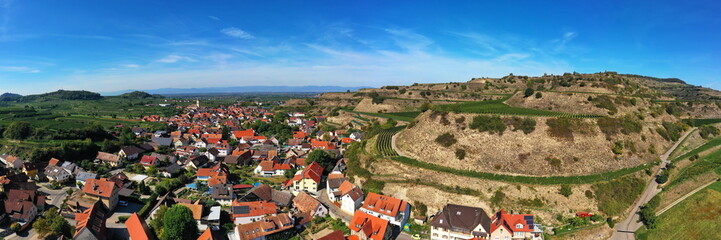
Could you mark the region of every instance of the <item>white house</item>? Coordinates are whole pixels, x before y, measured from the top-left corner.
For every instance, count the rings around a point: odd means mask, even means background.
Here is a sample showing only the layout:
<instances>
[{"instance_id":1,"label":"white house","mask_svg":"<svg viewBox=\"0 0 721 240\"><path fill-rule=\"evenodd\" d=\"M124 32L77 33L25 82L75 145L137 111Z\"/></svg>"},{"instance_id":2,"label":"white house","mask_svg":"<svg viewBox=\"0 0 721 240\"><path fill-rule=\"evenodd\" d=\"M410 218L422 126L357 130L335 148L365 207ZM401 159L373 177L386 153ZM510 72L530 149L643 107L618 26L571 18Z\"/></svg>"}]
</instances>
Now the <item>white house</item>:
<instances>
[{"instance_id":1,"label":"white house","mask_svg":"<svg viewBox=\"0 0 721 240\"><path fill-rule=\"evenodd\" d=\"M3 154L1 155L0 156L0 162L1 162L8 168L14 168L18 169L23 167L24 161L17 157L11 155Z\"/></svg>"},{"instance_id":2,"label":"white house","mask_svg":"<svg viewBox=\"0 0 721 240\"><path fill-rule=\"evenodd\" d=\"M370 192L367 196L360 210L361 211L373 216L389 221L390 224L401 227L406 223L410 216L410 210L411 206L408 202L398 199Z\"/></svg>"},{"instance_id":3,"label":"white house","mask_svg":"<svg viewBox=\"0 0 721 240\"><path fill-rule=\"evenodd\" d=\"M50 165L46 167L45 172L46 177L51 181L60 182L64 182L70 179L72 176L71 172L69 170L59 166L54 165Z\"/></svg>"},{"instance_id":4,"label":"white house","mask_svg":"<svg viewBox=\"0 0 721 240\"><path fill-rule=\"evenodd\" d=\"M346 212L351 214L355 212L362 204L364 199L364 194L362 190L358 186L354 186L351 182L345 181L339 189L341 192L341 209Z\"/></svg>"}]
</instances>

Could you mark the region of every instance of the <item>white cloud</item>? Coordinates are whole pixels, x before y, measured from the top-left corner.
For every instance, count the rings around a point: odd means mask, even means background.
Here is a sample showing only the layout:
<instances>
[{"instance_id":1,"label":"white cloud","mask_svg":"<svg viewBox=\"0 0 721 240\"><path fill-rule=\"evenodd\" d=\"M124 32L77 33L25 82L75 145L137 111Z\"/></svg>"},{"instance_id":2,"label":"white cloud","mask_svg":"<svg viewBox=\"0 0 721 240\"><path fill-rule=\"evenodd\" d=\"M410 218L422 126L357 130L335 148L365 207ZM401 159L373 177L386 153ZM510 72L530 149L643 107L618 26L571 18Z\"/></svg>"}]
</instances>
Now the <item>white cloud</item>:
<instances>
[{"instance_id":1,"label":"white cloud","mask_svg":"<svg viewBox=\"0 0 721 240\"><path fill-rule=\"evenodd\" d=\"M208 18L218 21L221 21L221 19L215 16L214 16L210 15L212 16L208 16Z\"/></svg>"},{"instance_id":2,"label":"white cloud","mask_svg":"<svg viewBox=\"0 0 721 240\"><path fill-rule=\"evenodd\" d=\"M140 66L141 65L133 64L125 64L120 66L123 66L121 67L130 68L139 68Z\"/></svg>"},{"instance_id":3,"label":"white cloud","mask_svg":"<svg viewBox=\"0 0 721 240\"><path fill-rule=\"evenodd\" d=\"M221 33L231 37L243 39L251 39L255 38L254 36L238 28L232 27L228 28L226 28L221 30Z\"/></svg>"},{"instance_id":4,"label":"white cloud","mask_svg":"<svg viewBox=\"0 0 721 240\"><path fill-rule=\"evenodd\" d=\"M0 72L11 72L30 73L38 73L41 71L33 68L21 66L0 66Z\"/></svg>"},{"instance_id":5,"label":"white cloud","mask_svg":"<svg viewBox=\"0 0 721 240\"><path fill-rule=\"evenodd\" d=\"M176 55L169 55L165 57L156 61L166 63L175 63L180 61L184 61L195 62L196 60L192 58L184 56Z\"/></svg>"}]
</instances>

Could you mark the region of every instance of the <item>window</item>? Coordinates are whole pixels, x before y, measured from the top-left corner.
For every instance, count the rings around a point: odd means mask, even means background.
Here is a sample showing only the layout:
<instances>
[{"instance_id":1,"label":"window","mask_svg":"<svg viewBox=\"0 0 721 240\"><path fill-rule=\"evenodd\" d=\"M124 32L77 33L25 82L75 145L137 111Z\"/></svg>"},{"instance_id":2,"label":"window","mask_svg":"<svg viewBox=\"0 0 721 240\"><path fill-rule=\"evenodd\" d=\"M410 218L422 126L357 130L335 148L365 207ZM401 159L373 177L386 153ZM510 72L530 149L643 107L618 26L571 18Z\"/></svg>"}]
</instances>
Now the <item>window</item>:
<instances>
[{"instance_id":1,"label":"window","mask_svg":"<svg viewBox=\"0 0 721 240\"><path fill-rule=\"evenodd\" d=\"M459 215L460 217L461 213L460 211L459 211L457 211L457 215Z\"/></svg>"},{"instance_id":2,"label":"window","mask_svg":"<svg viewBox=\"0 0 721 240\"><path fill-rule=\"evenodd\" d=\"M516 224L516 228L518 229L522 229L523 227L523 225L519 223L520 224Z\"/></svg>"}]
</instances>

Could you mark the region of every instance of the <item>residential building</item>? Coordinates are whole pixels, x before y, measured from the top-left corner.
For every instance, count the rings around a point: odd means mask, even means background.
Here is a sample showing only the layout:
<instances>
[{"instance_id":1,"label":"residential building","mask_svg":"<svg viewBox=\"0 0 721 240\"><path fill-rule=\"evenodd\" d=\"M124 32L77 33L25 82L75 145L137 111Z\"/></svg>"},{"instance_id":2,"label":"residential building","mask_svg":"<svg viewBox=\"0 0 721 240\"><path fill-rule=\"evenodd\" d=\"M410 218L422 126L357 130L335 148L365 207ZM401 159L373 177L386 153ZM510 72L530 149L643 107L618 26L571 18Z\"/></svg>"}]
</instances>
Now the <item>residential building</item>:
<instances>
[{"instance_id":1,"label":"residential building","mask_svg":"<svg viewBox=\"0 0 721 240\"><path fill-rule=\"evenodd\" d=\"M96 198L102 201L105 206L111 211L114 209L118 202L119 198L119 192L120 188L116 186L116 182L109 180L105 178L99 179L87 179L85 184L83 188L83 192L88 196Z\"/></svg>"},{"instance_id":2,"label":"residential building","mask_svg":"<svg viewBox=\"0 0 721 240\"><path fill-rule=\"evenodd\" d=\"M324 217L328 215L328 208L315 198L304 192L299 192L297 196L293 200L293 204L298 211L301 212L308 213L311 218L316 217Z\"/></svg>"},{"instance_id":3,"label":"residential building","mask_svg":"<svg viewBox=\"0 0 721 240\"><path fill-rule=\"evenodd\" d=\"M269 160L264 160L266 161L261 161L258 166L254 169L254 173L261 176L266 177L276 176L280 176L284 175L286 171L291 169L291 166L288 164L282 164L275 162L277 161Z\"/></svg>"},{"instance_id":4,"label":"residential building","mask_svg":"<svg viewBox=\"0 0 721 240\"><path fill-rule=\"evenodd\" d=\"M436 214L430 222L431 230L431 239L434 240L461 239L470 239L474 238L481 239L488 239L490 230L491 220L484 210L480 208L450 204L444 207L441 211Z\"/></svg>"},{"instance_id":5,"label":"residential building","mask_svg":"<svg viewBox=\"0 0 721 240\"><path fill-rule=\"evenodd\" d=\"M340 192L340 208L344 211L348 213L352 213L356 210L362 205L364 198L364 194L361 188L352 184L351 182L346 180L342 183L337 192Z\"/></svg>"},{"instance_id":6,"label":"residential building","mask_svg":"<svg viewBox=\"0 0 721 240\"><path fill-rule=\"evenodd\" d=\"M391 239L392 235L392 229L388 221L361 211L356 211L349 225L352 235L357 236L361 240L386 240Z\"/></svg>"},{"instance_id":7,"label":"residential building","mask_svg":"<svg viewBox=\"0 0 721 240\"><path fill-rule=\"evenodd\" d=\"M258 221L262 220L264 216L269 215L274 215L278 212L278 208L276 204L272 202L259 201L255 202L243 202L233 201L231 208L231 213L235 224L244 224Z\"/></svg>"},{"instance_id":8,"label":"residential building","mask_svg":"<svg viewBox=\"0 0 721 240\"><path fill-rule=\"evenodd\" d=\"M189 208L191 211L193 215L193 219L195 220L199 230L205 230L208 226L202 223L203 219L202 220L203 212L203 206L199 204L179 203L176 204L181 205Z\"/></svg>"},{"instance_id":9,"label":"residential building","mask_svg":"<svg viewBox=\"0 0 721 240\"><path fill-rule=\"evenodd\" d=\"M234 198L233 185L231 184L217 184L210 186L211 192L211 197L217 202L222 205L226 206L231 205L232 201Z\"/></svg>"},{"instance_id":10,"label":"residential building","mask_svg":"<svg viewBox=\"0 0 721 240\"><path fill-rule=\"evenodd\" d=\"M45 169L44 175L45 174L49 181L60 182L60 183L65 182L71 178L72 178L72 176L71 172L64 168L60 166L54 165L48 165Z\"/></svg>"},{"instance_id":11,"label":"residential building","mask_svg":"<svg viewBox=\"0 0 721 240\"><path fill-rule=\"evenodd\" d=\"M541 224L534 223L534 215L528 214L510 214L502 209L494 215L491 220L490 233L491 239L496 240L524 239L539 240L543 240L543 232Z\"/></svg>"},{"instance_id":12,"label":"residential building","mask_svg":"<svg viewBox=\"0 0 721 240\"><path fill-rule=\"evenodd\" d=\"M15 156L5 154L1 154L3 155L0 155L0 162L1 162L8 168L21 169L24 163L24 161L23 160Z\"/></svg>"},{"instance_id":13,"label":"residential building","mask_svg":"<svg viewBox=\"0 0 721 240\"><path fill-rule=\"evenodd\" d=\"M304 169L296 174L285 186L295 192L304 191L309 192L314 194L317 192L322 180L323 167L318 164L317 162L313 162Z\"/></svg>"},{"instance_id":14,"label":"residential building","mask_svg":"<svg viewBox=\"0 0 721 240\"><path fill-rule=\"evenodd\" d=\"M406 223L410 216L410 205L408 202L394 198L370 192L367 196L360 210L361 211L374 216L387 220L390 224L401 227Z\"/></svg>"},{"instance_id":15,"label":"residential building","mask_svg":"<svg viewBox=\"0 0 721 240\"><path fill-rule=\"evenodd\" d=\"M100 162L103 163L108 164L112 167L117 167L122 166L122 162L120 156L109 153L103 152L98 152L97 156L96 157L96 162Z\"/></svg>"},{"instance_id":16,"label":"residential building","mask_svg":"<svg viewBox=\"0 0 721 240\"><path fill-rule=\"evenodd\" d=\"M102 240L106 239L106 220L109 216L110 212L101 201L97 201L93 206L81 213L77 213L75 217L76 225L76 230L73 239L82 240Z\"/></svg>"},{"instance_id":17,"label":"residential building","mask_svg":"<svg viewBox=\"0 0 721 240\"><path fill-rule=\"evenodd\" d=\"M272 236L293 228L293 221L289 214L280 214L275 216L268 216L259 221L243 224L236 226L235 231L232 235L228 234L231 240L264 240L269 238Z\"/></svg>"},{"instance_id":18,"label":"residential building","mask_svg":"<svg viewBox=\"0 0 721 240\"><path fill-rule=\"evenodd\" d=\"M278 206L283 207L289 206L292 200L293 196L291 193L277 190L272 188L266 184L262 184L253 188L244 196L239 200L244 201L262 201L273 202L277 204Z\"/></svg>"},{"instance_id":19,"label":"residential building","mask_svg":"<svg viewBox=\"0 0 721 240\"><path fill-rule=\"evenodd\" d=\"M143 152L145 152L145 150L139 147L133 146L128 146L121 148L121 149L118 155L129 160L133 160L138 159Z\"/></svg>"},{"instance_id":20,"label":"residential building","mask_svg":"<svg viewBox=\"0 0 721 240\"><path fill-rule=\"evenodd\" d=\"M5 212L13 222L20 222L23 224L31 222L36 216L38 212L44 210L45 200L45 196L40 196L33 190L26 190L10 189L7 194L7 200L3 201L5 208Z\"/></svg>"},{"instance_id":21,"label":"residential building","mask_svg":"<svg viewBox=\"0 0 721 240\"><path fill-rule=\"evenodd\" d=\"M154 240L156 239L152 230L148 226L144 220L139 217L137 213L133 213L126 221L125 224L129 234L129 240Z\"/></svg>"},{"instance_id":22,"label":"residential building","mask_svg":"<svg viewBox=\"0 0 721 240\"><path fill-rule=\"evenodd\" d=\"M146 168L153 166L157 166L159 163L159 159L156 157L147 155L143 155L140 161L141 166L142 165Z\"/></svg>"}]
</instances>

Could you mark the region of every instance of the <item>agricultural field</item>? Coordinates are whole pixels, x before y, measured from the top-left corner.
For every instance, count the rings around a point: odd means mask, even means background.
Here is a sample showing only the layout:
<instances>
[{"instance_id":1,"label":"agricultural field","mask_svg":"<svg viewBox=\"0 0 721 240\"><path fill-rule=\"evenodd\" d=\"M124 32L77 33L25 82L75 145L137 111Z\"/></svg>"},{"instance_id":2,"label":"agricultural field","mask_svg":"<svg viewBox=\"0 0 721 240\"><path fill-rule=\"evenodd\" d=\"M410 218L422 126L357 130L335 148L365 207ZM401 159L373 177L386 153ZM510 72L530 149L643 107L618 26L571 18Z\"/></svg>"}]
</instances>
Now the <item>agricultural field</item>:
<instances>
[{"instance_id":1,"label":"agricultural field","mask_svg":"<svg viewBox=\"0 0 721 240\"><path fill-rule=\"evenodd\" d=\"M680 170L673 178L671 182L668 187L670 187L680 183L686 180L714 170L721 169L721 148L697 159L690 165Z\"/></svg>"},{"instance_id":2,"label":"agricultural field","mask_svg":"<svg viewBox=\"0 0 721 240\"><path fill-rule=\"evenodd\" d=\"M690 197L659 216L657 227L651 230L644 228L640 229L636 234L636 238L640 240L649 239L721 239L721 231L717 231L721 228L721 221L718 220L721 215L721 182L717 182Z\"/></svg>"},{"instance_id":3,"label":"agricultural field","mask_svg":"<svg viewBox=\"0 0 721 240\"><path fill-rule=\"evenodd\" d=\"M721 119L683 119L683 122L693 127L695 127L712 124L721 123Z\"/></svg>"},{"instance_id":4,"label":"agricultural field","mask_svg":"<svg viewBox=\"0 0 721 240\"><path fill-rule=\"evenodd\" d=\"M501 115L527 116L550 117L584 118L596 118L601 117L596 115L578 114L572 114L549 111L534 109L514 107L506 104L504 102L506 98L503 99L473 102L468 102L453 104L435 105L433 110L440 111L466 113L494 114Z\"/></svg>"},{"instance_id":5,"label":"agricultural field","mask_svg":"<svg viewBox=\"0 0 721 240\"><path fill-rule=\"evenodd\" d=\"M399 155L392 147L392 139L393 135L404 128L403 126L385 130L383 130L378 133L378 139L376 143L376 148L380 155L387 157L394 157Z\"/></svg>"},{"instance_id":6,"label":"agricultural field","mask_svg":"<svg viewBox=\"0 0 721 240\"><path fill-rule=\"evenodd\" d=\"M360 112L349 110L343 110L345 111L357 114L359 115L356 118L360 119L364 121L369 121L368 119L360 116L361 115L366 115L370 116L383 118L392 119L399 121L409 122L414 120L416 116L417 116L422 112L409 112L387 113L376 113Z\"/></svg>"}]
</instances>

